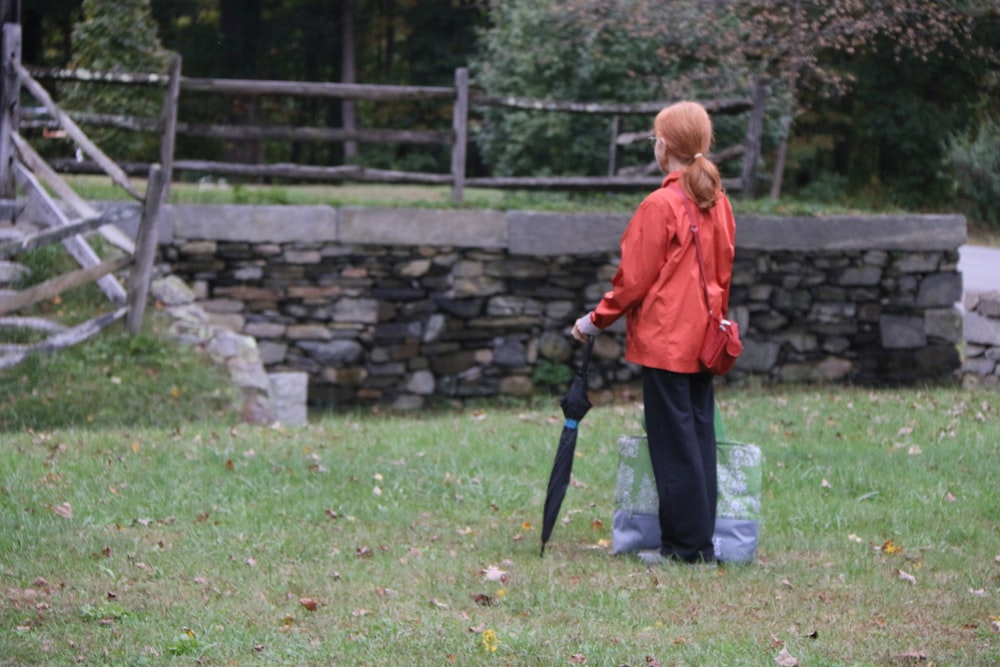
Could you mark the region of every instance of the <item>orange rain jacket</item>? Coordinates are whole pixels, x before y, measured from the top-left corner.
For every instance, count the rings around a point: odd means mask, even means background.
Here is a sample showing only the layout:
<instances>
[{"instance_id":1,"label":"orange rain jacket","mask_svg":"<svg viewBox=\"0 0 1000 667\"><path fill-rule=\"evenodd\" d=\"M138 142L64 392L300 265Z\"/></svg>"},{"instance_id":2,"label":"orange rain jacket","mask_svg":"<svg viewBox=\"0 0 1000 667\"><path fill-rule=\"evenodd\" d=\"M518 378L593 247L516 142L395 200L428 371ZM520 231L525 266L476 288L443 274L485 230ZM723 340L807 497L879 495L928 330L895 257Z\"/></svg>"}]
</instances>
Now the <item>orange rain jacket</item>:
<instances>
[{"instance_id":1,"label":"orange rain jacket","mask_svg":"<svg viewBox=\"0 0 1000 667\"><path fill-rule=\"evenodd\" d=\"M693 236L683 193L667 187L680 179L680 171L667 175L661 187L646 197L634 214L621 239L621 262L612 282L612 290L606 293L591 315L591 323L603 330L626 314L626 360L639 365L681 373L703 372L698 356L708 321L708 315ZM725 314L728 308L735 249L735 222L729 199L721 193L713 207L697 215L713 312Z\"/></svg>"}]
</instances>

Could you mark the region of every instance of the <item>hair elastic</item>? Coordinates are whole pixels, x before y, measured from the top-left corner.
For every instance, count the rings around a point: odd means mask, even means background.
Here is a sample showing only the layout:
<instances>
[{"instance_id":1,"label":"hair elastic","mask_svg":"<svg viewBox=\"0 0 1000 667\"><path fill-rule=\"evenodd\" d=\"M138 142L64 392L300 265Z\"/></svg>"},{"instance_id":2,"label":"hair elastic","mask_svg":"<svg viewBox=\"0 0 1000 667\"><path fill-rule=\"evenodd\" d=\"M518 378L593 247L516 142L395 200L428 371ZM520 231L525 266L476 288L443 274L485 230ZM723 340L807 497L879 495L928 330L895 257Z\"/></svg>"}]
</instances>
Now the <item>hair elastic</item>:
<instances>
[{"instance_id":1,"label":"hair elastic","mask_svg":"<svg viewBox=\"0 0 1000 667\"><path fill-rule=\"evenodd\" d=\"M704 154L699 152L695 154L693 159L698 159L696 158L704 157Z\"/></svg>"}]
</instances>

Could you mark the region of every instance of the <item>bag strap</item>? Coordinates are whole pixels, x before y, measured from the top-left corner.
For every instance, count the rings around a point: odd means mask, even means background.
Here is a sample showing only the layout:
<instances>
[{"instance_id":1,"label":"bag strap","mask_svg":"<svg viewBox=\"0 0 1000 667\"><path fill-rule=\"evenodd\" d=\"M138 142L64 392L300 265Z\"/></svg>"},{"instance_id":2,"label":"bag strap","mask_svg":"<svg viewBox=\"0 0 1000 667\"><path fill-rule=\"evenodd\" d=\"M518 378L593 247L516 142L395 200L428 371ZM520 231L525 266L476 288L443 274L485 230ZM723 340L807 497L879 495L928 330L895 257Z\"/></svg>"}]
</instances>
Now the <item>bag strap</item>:
<instances>
[{"instance_id":1,"label":"bag strap","mask_svg":"<svg viewBox=\"0 0 1000 667\"><path fill-rule=\"evenodd\" d=\"M675 181L668 187L679 193L685 204L690 218L690 229L694 238L696 251L700 272L702 285L706 304L710 318L713 314L709 297L707 278L703 257L703 253L697 221L698 219L693 205L691 201Z\"/></svg>"}]
</instances>

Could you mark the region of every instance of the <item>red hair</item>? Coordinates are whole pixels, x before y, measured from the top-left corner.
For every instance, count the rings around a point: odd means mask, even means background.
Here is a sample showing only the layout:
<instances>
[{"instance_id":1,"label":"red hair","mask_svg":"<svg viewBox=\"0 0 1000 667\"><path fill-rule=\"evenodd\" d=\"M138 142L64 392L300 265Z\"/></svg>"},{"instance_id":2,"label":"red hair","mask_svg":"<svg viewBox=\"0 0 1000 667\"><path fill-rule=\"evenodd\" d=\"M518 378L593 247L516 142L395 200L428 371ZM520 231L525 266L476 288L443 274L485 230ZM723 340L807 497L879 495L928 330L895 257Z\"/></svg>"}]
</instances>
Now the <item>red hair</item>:
<instances>
[{"instance_id":1,"label":"red hair","mask_svg":"<svg viewBox=\"0 0 1000 667\"><path fill-rule=\"evenodd\" d=\"M716 166L706 156L713 140L712 122L705 108L697 102L681 101L663 109L657 114L654 124L655 133L664 143L667 153L686 165L680 180L682 188L696 203L700 209L708 209L715 205L717 196L722 190L720 174Z\"/></svg>"}]
</instances>

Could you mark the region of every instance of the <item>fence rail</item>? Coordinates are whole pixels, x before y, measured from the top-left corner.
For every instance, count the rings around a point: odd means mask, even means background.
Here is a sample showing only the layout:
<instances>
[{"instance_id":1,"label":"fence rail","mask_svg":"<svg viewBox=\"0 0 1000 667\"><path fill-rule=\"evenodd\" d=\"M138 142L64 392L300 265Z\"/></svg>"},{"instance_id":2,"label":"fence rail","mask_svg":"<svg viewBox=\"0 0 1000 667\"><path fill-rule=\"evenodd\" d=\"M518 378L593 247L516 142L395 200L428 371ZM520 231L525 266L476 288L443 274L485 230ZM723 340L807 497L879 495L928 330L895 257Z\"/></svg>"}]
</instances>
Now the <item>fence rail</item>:
<instances>
[{"instance_id":1,"label":"fence rail","mask_svg":"<svg viewBox=\"0 0 1000 667\"><path fill-rule=\"evenodd\" d=\"M42 230L15 234L14 239L0 243L0 259L5 260L47 245L61 243L81 268L28 287L0 294L0 316L21 310L74 288L94 281L112 303L113 310L71 327L33 317L3 317L5 326L22 326L51 334L35 344L0 344L0 369L11 368L37 352L50 352L82 342L124 317L128 332L139 332L145 310L156 247L156 222L169 178L159 165L151 166L144 195L132 187L124 171L101 151L63 111L20 63L20 25L8 23L1 28L3 49L0 66L3 77L0 95L5 102L0 110L0 200L13 201L19 186L26 201L25 207L12 207L22 213L30 209L30 221ZM61 130L74 139L123 188L142 202L141 210L135 205L119 205L100 213L73 191L19 133L20 93L22 86L60 123ZM124 252L102 260L83 235L96 229ZM138 216L137 236L134 243L115 224ZM127 290L115 274L129 268Z\"/></svg>"},{"instance_id":2,"label":"fence rail","mask_svg":"<svg viewBox=\"0 0 1000 667\"><path fill-rule=\"evenodd\" d=\"M52 102L43 102L43 109L27 109L20 126L66 133L76 141L75 124L161 134L161 160L170 182L173 170L257 179L278 178L302 181L404 183L451 185L453 201L461 202L465 186L529 189L587 189L624 190L647 189L658 185L654 164L619 170L620 149L642 139L639 134L619 132L621 117L656 114L667 102L617 104L531 99L512 96L492 96L471 87L466 68L456 69L454 86L410 86L202 78L182 77L178 57L167 74L97 72L92 70L22 68L22 82L36 98L40 80L151 86L166 89L162 118L156 119L119 115L54 110ZM558 112L605 116L611 121L607 177L466 177L470 108L490 106L547 113ZM201 123L184 122L177 118L179 97L188 94L238 95L251 97L278 96L368 101L453 101L452 128L442 129L296 127L285 125ZM380 169L352 165L314 165L291 163L255 163L202 160L173 155L177 135L235 141L336 142L393 143L446 146L451 153L449 174ZM708 99L702 102L710 113L722 115L750 114L747 136L740 143L723 148L709 157L719 162L741 158L740 177L725 179L724 184L729 191L752 191L753 168L759 156L759 133L753 133L754 119L762 114L763 99L731 97ZM53 165L62 172L109 172L107 163L85 148L89 160L54 160ZM124 164L123 173L144 174L150 164Z\"/></svg>"}]
</instances>

